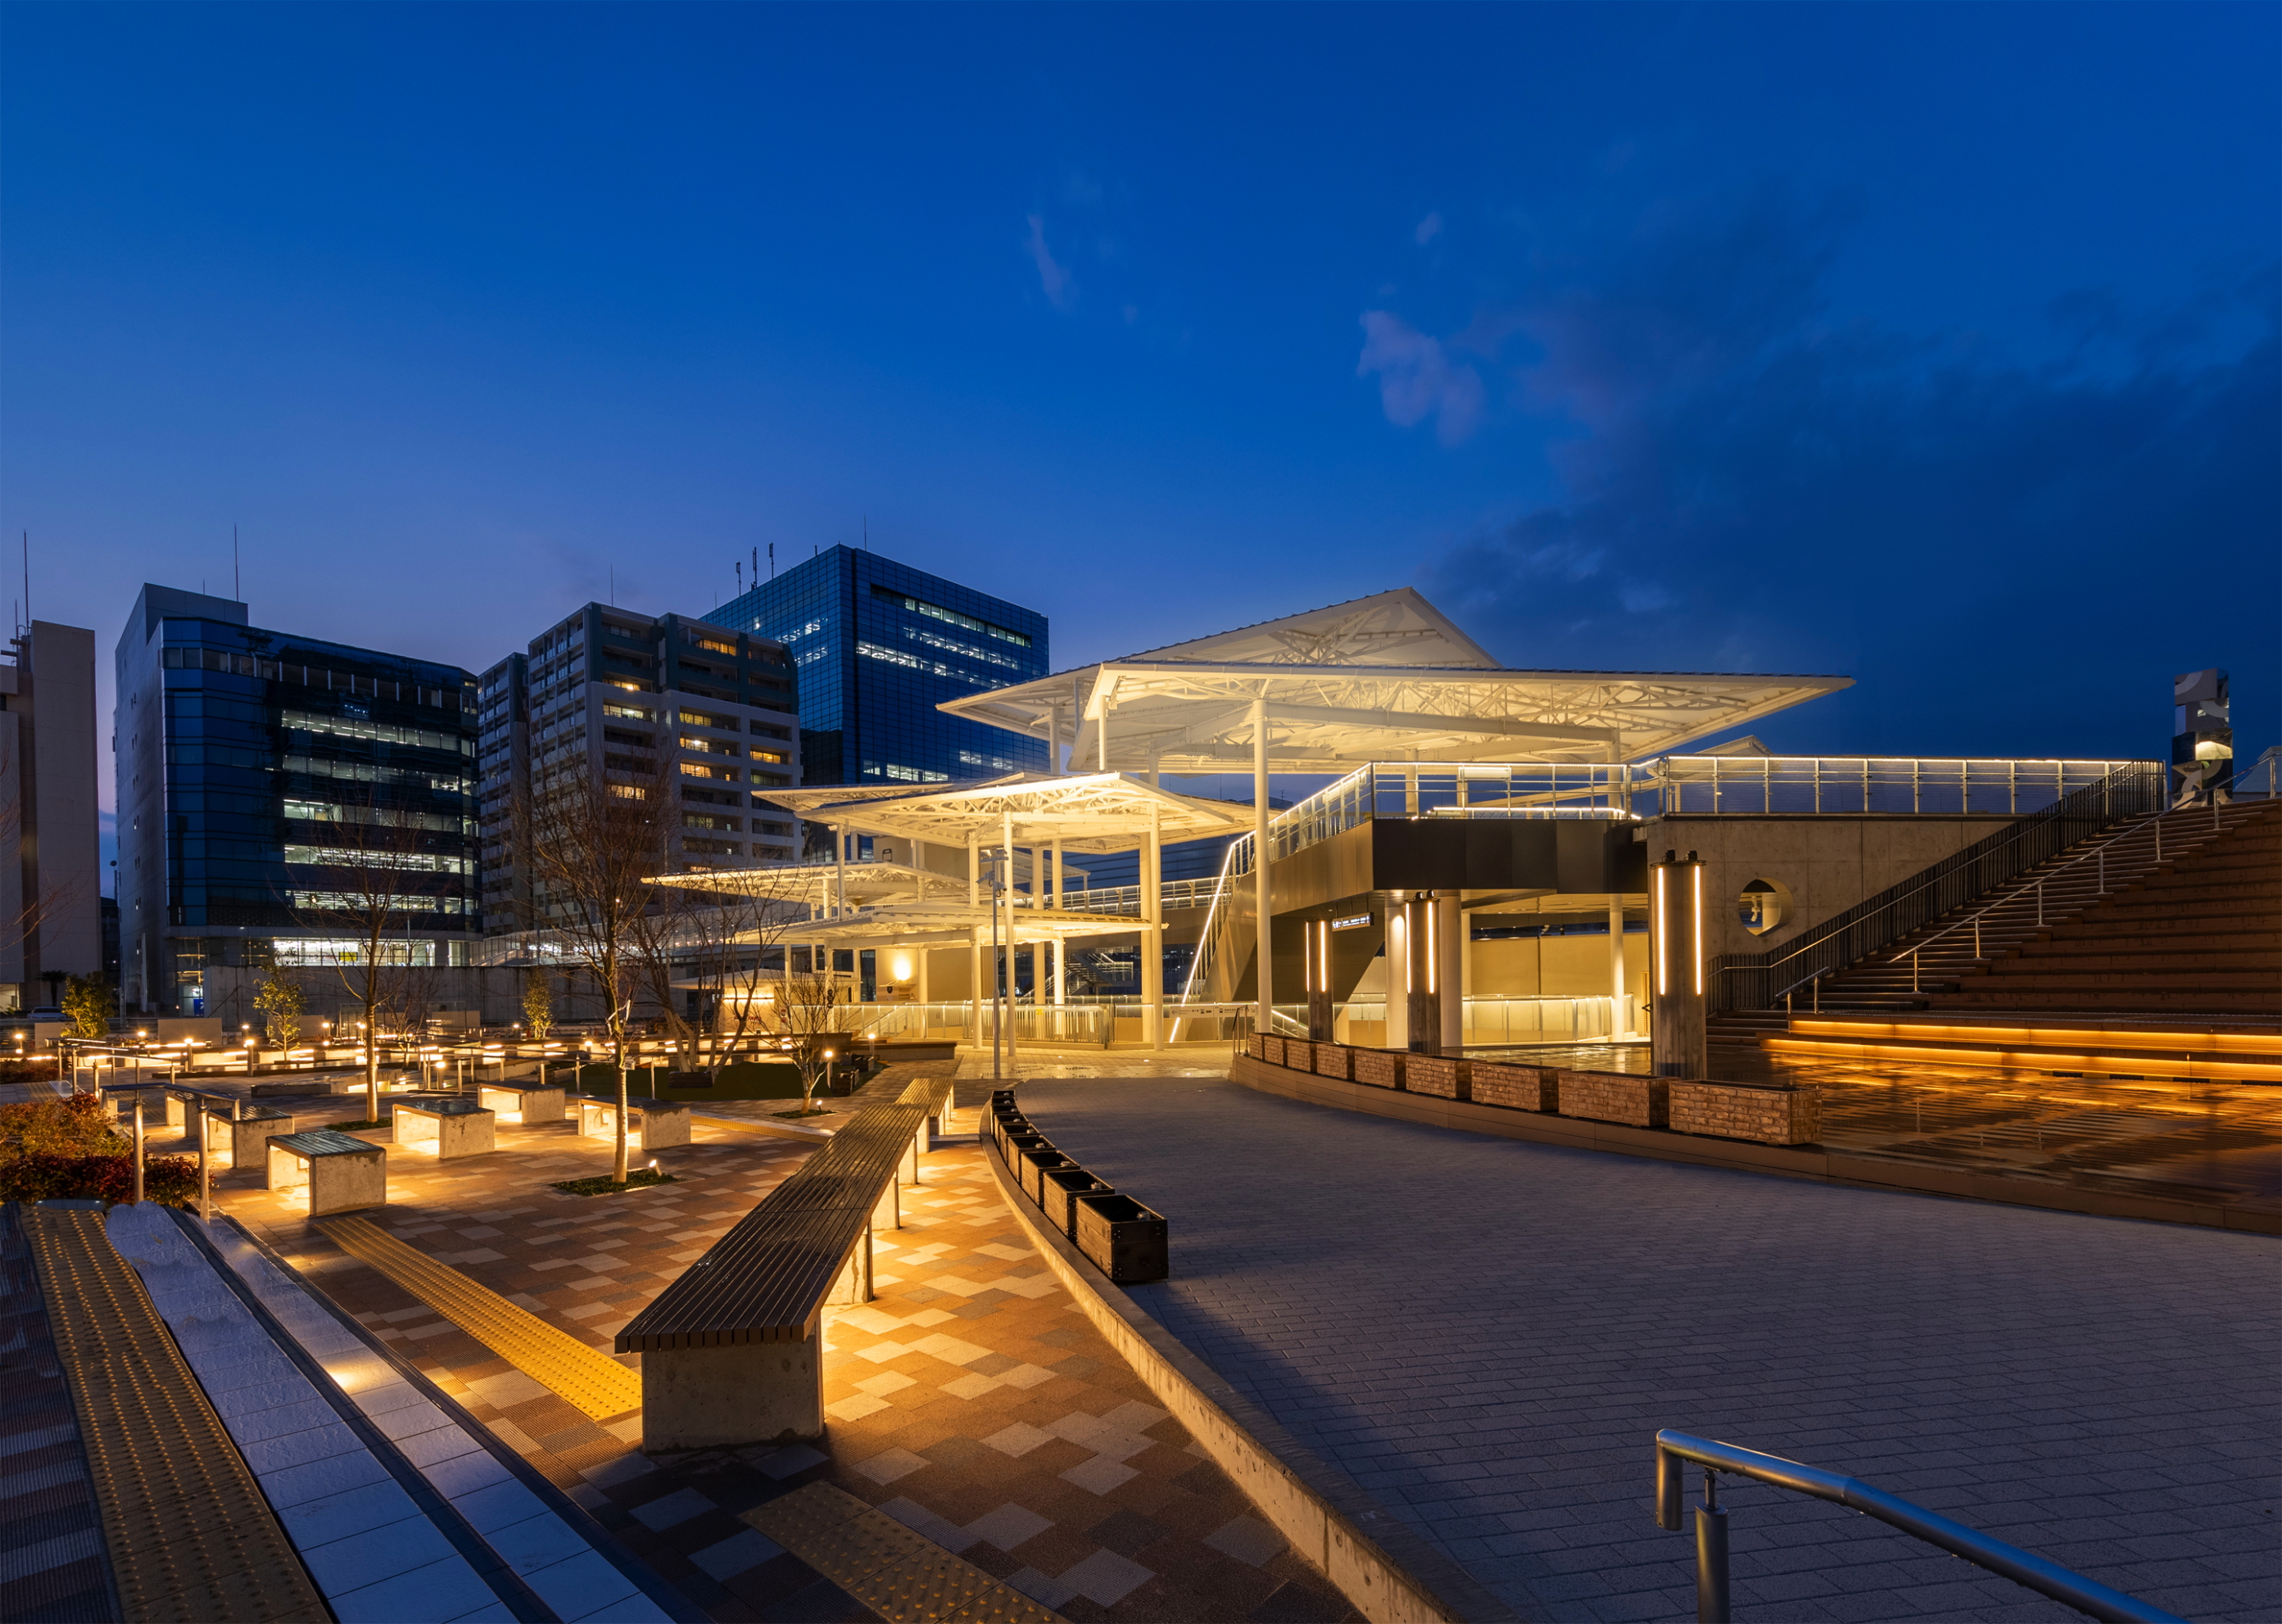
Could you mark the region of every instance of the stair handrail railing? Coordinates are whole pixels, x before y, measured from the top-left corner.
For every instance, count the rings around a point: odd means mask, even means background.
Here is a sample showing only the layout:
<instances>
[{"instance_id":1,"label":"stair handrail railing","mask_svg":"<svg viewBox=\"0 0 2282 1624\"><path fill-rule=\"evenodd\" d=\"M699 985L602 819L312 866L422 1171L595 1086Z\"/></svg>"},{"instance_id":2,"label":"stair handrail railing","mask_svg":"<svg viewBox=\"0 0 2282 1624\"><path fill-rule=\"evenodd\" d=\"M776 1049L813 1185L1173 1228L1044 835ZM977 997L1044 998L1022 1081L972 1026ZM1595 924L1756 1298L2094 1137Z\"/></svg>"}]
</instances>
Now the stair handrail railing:
<instances>
[{"instance_id":1,"label":"stair handrail railing","mask_svg":"<svg viewBox=\"0 0 2282 1624\"><path fill-rule=\"evenodd\" d=\"M1704 1499L1696 1511L1698 1624L1731 1624L1726 1510L1717 1504L1716 1474L1722 1472L1828 1501L1874 1519L2107 1624L2187 1624L2178 1616L1859 1480L1788 1459L1665 1428L1657 1433L1657 1524L1669 1532L1681 1529L1685 1465L1691 1462L1704 1466Z\"/></svg>"},{"instance_id":2,"label":"stair handrail railing","mask_svg":"<svg viewBox=\"0 0 2282 1624\"><path fill-rule=\"evenodd\" d=\"M1782 948L1762 953L1721 955L1711 963L1717 1009L1778 1008L1786 994L1883 948L1914 929L2012 879L2092 832L2165 806L2169 770L2162 762L2136 762L2063 797L2052 806L2014 822L1820 924ZM1803 959L1808 962L1785 978L1784 967Z\"/></svg>"},{"instance_id":3,"label":"stair handrail railing","mask_svg":"<svg viewBox=\"0 0 2282 1624\"><path fill-rule=\"evenodd\" d=\"M2025 891L2034 890L2037 904L2037 928L2045 927L2045 883L2089 857L2099 857L2098 896L2106 897L2106 854L2108 847L2153 824L2155 834L2155 860L2160 864L2162 820L2166 814L2161 811L2101 842L2092 852L2082 854L2060 867L1993 899L1965 919L1958 921L1895 957L1894 963L1906 958L1912 962L1912 993L1921 992L1921 955L1924 949L1970 924L1975 932L1975 960L1983 957L1982 921L1988 913L2017 900Z\"/></svg>"},{"instance_id":4,"label":"stair handrail railing","mask_svg":"<svg viewBox=\"0 0 2282 1624\"><path fill-rule=\"evenodd\" d=\"M2026 891L2035 890L2038 907L2037 928L2044 928L2047 923L2044 909L2045 884L2082 862L2098 858L2097 896L2108 896L2105 859L2109 847L2153 826L2155 834L2154 862L2161 865L2163 820L2182 808L2157 812L2112 836L2090 851L2081 853L2053 870L1999 895L1966 918L1959 920L1892 959L1897 963L1906 957L1912 961L1912 993L1921 992L1920 955L1924 949L1970 924L1975 931L1975 960L1982 958L1981 922L1985 914L2015 901ZM2212 824L2215 833L2220 830L2219 803L2212 803Z\"/></svg>"}]
</instances>

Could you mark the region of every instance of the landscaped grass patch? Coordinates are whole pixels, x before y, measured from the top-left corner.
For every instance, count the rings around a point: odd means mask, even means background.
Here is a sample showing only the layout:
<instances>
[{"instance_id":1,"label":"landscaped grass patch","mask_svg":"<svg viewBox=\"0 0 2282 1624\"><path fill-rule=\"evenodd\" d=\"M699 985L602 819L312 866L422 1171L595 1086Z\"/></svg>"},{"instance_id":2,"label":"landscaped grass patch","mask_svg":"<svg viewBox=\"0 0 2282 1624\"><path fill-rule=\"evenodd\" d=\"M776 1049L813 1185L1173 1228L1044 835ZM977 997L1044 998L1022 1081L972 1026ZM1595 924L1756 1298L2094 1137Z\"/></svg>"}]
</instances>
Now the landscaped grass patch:
<instances>
[{"instance_id":1,"label":"landscaped grass patch","mask_svg":"<svg viewBox=\"0 0 2282 1624\"><path fill-rule=\"evenodd\" d=\"M676 1181L673 1175L647 1169L630 1170L625 1185L619 1186L608 1175L557 1182L552 1187L578 1196L598 1196L660 1184Z\"/></svg>"}]
</instances>

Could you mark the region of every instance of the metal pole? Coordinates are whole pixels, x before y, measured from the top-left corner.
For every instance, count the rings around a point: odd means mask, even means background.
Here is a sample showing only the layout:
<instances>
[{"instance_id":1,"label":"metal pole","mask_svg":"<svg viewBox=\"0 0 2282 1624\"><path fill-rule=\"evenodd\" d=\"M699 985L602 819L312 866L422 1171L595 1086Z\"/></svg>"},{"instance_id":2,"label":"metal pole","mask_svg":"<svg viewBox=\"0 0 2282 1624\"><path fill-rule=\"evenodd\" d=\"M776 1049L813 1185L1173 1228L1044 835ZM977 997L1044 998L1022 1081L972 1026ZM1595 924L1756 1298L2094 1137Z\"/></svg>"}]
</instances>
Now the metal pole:
<instances>
[{"instance_id":1,"label":"metal pole","mask_svg":"<svg viewBox=\"0 0 2282 1624\"><path fill-rule=\"evenodd\" d=\"M136 1098L134 1114L134 1159L133 1201L139 1205L144 1201L145 1134L144 1103L143 1096L138 1094Z\"/></svg>"},{"instance_id":2,"label":"metal pole","mask_svg":"<svg viewBox=\"0 0 2282 1624\"><path fill-rule=\"evenodd\" d=\"M1256 699L1252 705L1254 803L1253 857L1254 870L1258 1010L1255 1029L1263 1033L1272 1032L1272 920L1270 916L1269 769L1267 708L1264 699ZM1415 797L1415 772L1409 780Z\"/></svg>"},{"instance_id":3,"label":"metal pole","mask_svg":"<svg viewBox=\"0 0 2282 1624\"><path fill-rule=\"evenodd\" d=\"M992 1002L993 1015L993 1081L1003 1080L1002 1056L1003 1020L998 989L994 984ZM994 875L990 914L991 941L989 964L995 981L998 970L998 903L997 878Z\"/></svg>"},{"instance_id":4,"label":"metal pole","mask_svg":"<svg viewBox=\"0 0 2282 1624\"><path fill-rule=\"evenodd\" d=\"M1716 1504L1716 1473L1707 1466L1704 1474L1704 1497L1696 1514L1696 1537L1697 1565L1697 1614L1699 1624L1730 1624L1731 1615L1727 1512Z\"/></svg>"}]
</instances>

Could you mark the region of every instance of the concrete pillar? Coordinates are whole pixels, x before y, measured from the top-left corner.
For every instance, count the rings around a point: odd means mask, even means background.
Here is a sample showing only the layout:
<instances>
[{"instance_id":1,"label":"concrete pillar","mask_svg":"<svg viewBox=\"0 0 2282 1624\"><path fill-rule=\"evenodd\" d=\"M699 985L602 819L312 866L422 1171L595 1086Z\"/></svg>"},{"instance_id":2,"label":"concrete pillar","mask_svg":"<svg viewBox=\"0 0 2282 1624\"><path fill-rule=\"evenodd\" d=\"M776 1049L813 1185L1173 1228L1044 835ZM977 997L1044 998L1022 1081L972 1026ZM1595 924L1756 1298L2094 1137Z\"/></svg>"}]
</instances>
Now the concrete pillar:
<instances>
[{"instance_id":1,"label":"concrete pillar","mask_svg":"<svg viewBox=\"0 0 2282 1624\"><path fill-rule=\"evenodd\" d=\"M1267 708L1264 700L1256 700L1252 705L1254 766L1254 808L1253 855L1255 883L1256 1030L1264 1033L1273 1030L1272 917L1270 910L1270 866Z\"/></svg>"},{"instance_id":2,"label":"concrete pillar","mask_svg":"<svg viewBox=\"0 0 2282 1624\"><path fill-rule=\"evenodd\" d=\"M1145 1043L1153 1050L1164 1048L1163 1014L1164 1005L1162 932L1160 928L1146 928L1141 932L1140 992L1143 1003L1143 1033ZM1142 918L1151 927L1161 926L1161 811L1153 805L1141 865Z\"/></svg>"},{"instance_id":3,"label":"concrete pillar","mask_svg":"<svg viewBox=\"0 0 2282 1624\"><path fill-rule=\"evenodd\" d=\"M1331 932L1329 920L1305 921L1302 927L1307 975L1308 1036L1315 1041L1330 1041L1334 1040L1333 997L1331 970Z\"/></svg>"},{"instance_id":4,"label":"concrete pillar","mask_svg":"<svg viewBox=\"0 0 2282 1624\"><path fill-rule=\"evenodd\" d=\"M1706 1060L1704 866L1692 851L1683 862L1668 850L1663 862L1650 864L1651 954L1650 981L1652 1058L1657 1077L1704 1078Z\"/></svg>"},{"instance_id":5,"label":"concrete pillar","mask_svg":"<svg viewBox=\"0 0 2282 1624\"><path fill-rule=\"evenodd\" d=\"M1432 990L1438 1001L1440 1048L1442 1053L1456 1054L1463 1048L1463 948L1467 930L1456 892L1440 892L1429 903L1432 921Z\"/></svg>"},{"instance_id":6,"label":"concrete pillar","mask_svg":"<svg viewBox=\"0 0 2282 1624\"><path fill-rule=\"evenodd\" d=\"M1624 1005L1626 984L1624 904L1622 894L1611 894L1609 901L1608 923L1610 940L1608 957L1611 1000L1611 1036L1629 1036Z\"/></svg>"}]
</instances>

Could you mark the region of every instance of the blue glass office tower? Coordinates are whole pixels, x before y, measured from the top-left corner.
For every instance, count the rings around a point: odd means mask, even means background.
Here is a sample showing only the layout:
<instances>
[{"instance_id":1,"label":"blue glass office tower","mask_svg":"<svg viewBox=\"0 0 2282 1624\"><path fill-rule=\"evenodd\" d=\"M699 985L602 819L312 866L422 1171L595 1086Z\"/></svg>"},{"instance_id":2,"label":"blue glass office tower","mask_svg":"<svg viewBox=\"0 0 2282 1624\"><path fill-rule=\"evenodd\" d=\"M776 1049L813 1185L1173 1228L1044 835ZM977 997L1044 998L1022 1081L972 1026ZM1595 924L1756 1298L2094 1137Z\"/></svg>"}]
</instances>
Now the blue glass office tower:
<instances>
[{"instance_id":1,"label":"blue glass office tower","mask_svg":"<svg viewBox=\"0 0 2282 1624\"><path fill-rule=\"evenodd\" d=\"M403 831L391 865L417 871L406 887L426 906L404 916L403 963L442 966L462 962L477 920L475 679L464 669L250 627L244 603L145 584L117 645L113 748L117 778L121 970L128 1007L167 1015L207 1014L207 971L263 962L328 965L334 962L318 917L340 878L345 827L370 821Z\"/></svg>"},{"instance_id":2,"label":"blue glass office tower","mask_svg":"<svg viewBox=\"0 0 2282 1624\"><path fill-rule=\"evenodd\" d=\"M942 783L1051 769L1047 745L935 710L942 701L1049 675L1047 621L1036 612L863 550L836 545L760 584L707 616L712 623L760 634L786 645L798 668L803 784Z\"/></svg>"}]
</instances>

